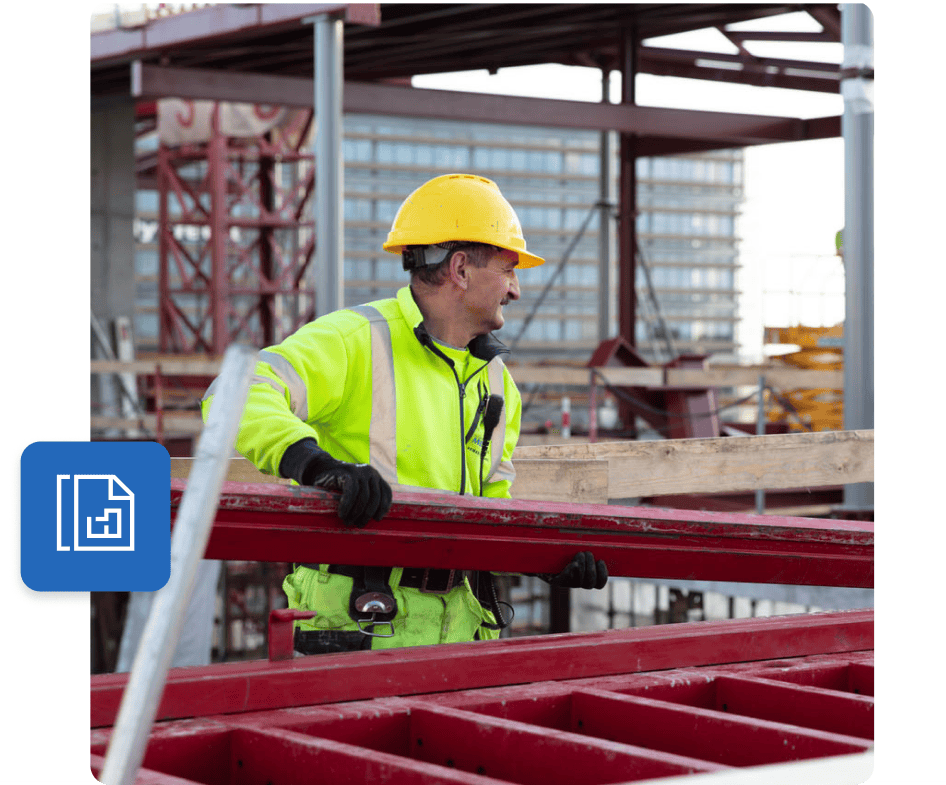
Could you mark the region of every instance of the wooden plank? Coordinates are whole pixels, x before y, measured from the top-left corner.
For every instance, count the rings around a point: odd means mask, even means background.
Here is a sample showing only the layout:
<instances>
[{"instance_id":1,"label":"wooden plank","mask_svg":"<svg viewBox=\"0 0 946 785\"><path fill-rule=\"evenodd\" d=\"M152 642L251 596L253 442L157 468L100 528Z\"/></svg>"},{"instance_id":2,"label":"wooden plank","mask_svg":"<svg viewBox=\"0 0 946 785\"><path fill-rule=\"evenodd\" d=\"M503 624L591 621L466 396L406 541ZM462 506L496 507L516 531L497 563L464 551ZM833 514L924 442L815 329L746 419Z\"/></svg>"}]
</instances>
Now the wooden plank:
<instances>
[{"instance_id":1,"label":"wooden plank","mask_svg":"<svg viewBox=\"0 0 946 785\"><path fill-rule=\"evenodd\" d=\"M609 498L624 498L659 495L813 487L873 481L873 430L857 430L757 436L625 442L605 442L590 444L518 447L513 456L514 465L525 459L564 460L605 458L609 461Z\"/></svg>"},{"instance_id":2,"label":"wooden plank","mask_svg":"<svg viewBox=\"0 0 946 785\"><path fill-rule=\"evenodd\" d=\"M549 461L541 459L525 459L515 461L516 479L512 487L511 494L514 499L541 501L557 501L583 503L607 503L609 496L609 486L610 468L608 460L588 459L566 459L558 461Z\"/></svg>"},{"instance_id":3,"label":"wooden plank","mask_svg":"<svg viewBox=\"0 0 946 785\"><path fill-rule=\"evenodd\" d=\"M659 387L663 386L704 388L711 387L756 386L760 374L764 376L767 383L779 389L843 389L843 371L799 369L788 367L721 365L700 369L663 368L658 366L637 368L598 367L594 369L599 375L597 381L615 386ZM579 386L589 386L591 369L548 366L510 365L509 370L517 384L536 384Z\"/></svg>"},{"instance_id":4,"label":"wooden plank","mask_svg":"<svg viewBox=\"0 0 946 785\"><path fill-rule=\"evenodd\" d=\"M743 386L758 386L758 375L763 375L766 383L781 390L796 389L843 389L843 371L766 367L712 366L706 369L666 369L665 384L669 386L696 387L716 386L720 387Z\"/></svg>"},{"instance_id":5,"label":"wooden plank","mask_svg":"<svg viewBox=\"0 0 946 785\"><path fill-rule=\"evenodd\" d=\"M262 472L246 458L234 457L229 462L227 474L225 478L225 482L254 483L265 483L285 485L292 484L289 479L269 475ZM190 457L177 458L171 457L171 478L188 479L195 458Z\"/></svg>"},{"instance_id":6,"label":"wooden plank","mask_svg":"<svg viewBox=\"0 0 946 785\"><path fill-rule=\"evenodd\" d=\"M517 385L534 383L541 384L579 386L585 387L590 386L591 368L574 368L547 366L512 365L507 367ZM637 368L622 368L602 367L595 369L609 384L620 386L660 386L664 384L664 370L659 367ZM599 383L603 383L599 377Z\"/></svg>"},{"instance_id":7,"label":"wooden plank","mask_svg":"<svg viewBox=\"0 0 946 785\"><path fill-rule=\"evenodd\" d=\"M597 367L599 383L617 386L638 386L649 387L672 386L691 387L757 385L759 373L764 374L767 382L780 389L808 388L813 389L843 389L843 371L830 371L761 366L720 365L702 369L665 369L659 366L634 368L612 367ZM89 367L92 374L124 373L155 374L159 364L163 375L190 376L216 376L219 372L221 360L196 358L176 358L172 356L126 362L107 360L92 360ZM509 370L517 384L535 384L586 387L590 386L591 368L529 365L510 365Z\"/></svg>"},{"instance_id":8,"label":"wooden plank","mask_svg":"<svg viewBox=\"0 0 946 785\"><path fill-rule=\"evenodd\" d=\"M108 360L92 360L90 364L91 374L115 373L156 374L156 368L160 365L162 375L197 376L216 376L219 372L222 360L160 358L151 360L137 360L129 362L124 362Z\"/></svg>"},{"instance_id":9,"label":"wooden plank","mask_svg":"<svg viewBox=\"0 0 946 785\"><path fill-rule=\"evenodd\" d=\"M525 500L594 503L607 503L608 497L609 465L607 460L586 459L582 460L566 460L557 461L527 460L516 463L517 478L513 488L513 498ZM290 484L290 480L265 474L261 472L245 458L233 458L230 462L226 478L227 482ZM187 479L194 458L171 458L171 477Z\"/></svg>"},{"instance_id":10,"label":"wooden plank","mask_svg":"<svg viewBox=\"0 0 946 785\"><path fill-rule=\"evenodd\" d=\"M513 455L517 476L512 491L513 499L605 504L609 498L630 498L644 496L826 486L873 480L873 431L847 431L726 438L520 446ZM288 480L264 474L244 458L232 458L226 479L231 482L289 484ZM172 477L187 478L193 458L172 458Z\"/></svg>"},{"instance_id":11,"label":"wooden plank","mask_svg":"<svg viewBox=\"0 0 946 785\"><path fill-rule=\"evenodd\" d=\"M128 418L92 415L90 421L91 428L96 430L113 428L124 429L135 429L143 427L153 432L157 430L157 416L153 414L144 414L139 417ZM198 413L175 413L165 412L163 424L164 432L176 435L197 435L203 430L203 421Z\"/></svg>"}]
</instances>

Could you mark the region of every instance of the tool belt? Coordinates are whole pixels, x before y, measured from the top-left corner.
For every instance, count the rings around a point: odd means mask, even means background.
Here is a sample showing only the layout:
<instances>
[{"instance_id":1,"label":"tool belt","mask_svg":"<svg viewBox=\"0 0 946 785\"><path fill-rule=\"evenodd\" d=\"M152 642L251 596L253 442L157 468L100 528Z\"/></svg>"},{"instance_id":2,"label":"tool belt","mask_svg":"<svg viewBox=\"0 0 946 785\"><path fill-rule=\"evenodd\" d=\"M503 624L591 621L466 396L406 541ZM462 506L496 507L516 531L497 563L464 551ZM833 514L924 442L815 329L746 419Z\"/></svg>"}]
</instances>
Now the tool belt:
<instances>
[{"instance_id":1,"label":"tool belt","mask_svg":"<svg viewBox=\"0 0 946 785\"><path fill-rule=\"evenodd\" d=\"M464 578L469 575L471 571L434 568L415 568L403 568L401 579L399 584L401 587L416 588L426 593L446 594L457 586L462 585ZM374 571L379 571L378 579L389 587L392 567L368 567L344 565L329 565L327 571L332 574L338 574L350 577L356 582L361 580L365 570ZM319 564L303 563L300 565L315 570L319 570Z\"/></svg>"},{"instance_id":2,"label":"tool belt","mask_svg":"<svg viewBox=\"0 0 946 785\"><path fill-rule=\"evenodd\" d=\"M360 633L370 637L394 637L393 620L397 613L397 603L390 585L391 567L338 565L328 565L328 573L343 575L352 578L353 584L349 602L349 616L357 623ZM431 568L403 568L399 586L415 589L425 593L444 595L463 583L467 571ZM302 566L318 570L319 564L303 563ZM386 628L388 632L376 632L376 627Z\"/></svg>"},{"instance_id":3,"label":"tool belt","mask_svg":"<svg viewBox=\"0 0 946 785\"><path fill-rule=\"evenodd\" d=\"M349 601L349 615L358 627L358 632L338 632L326 631L306 632L295 629L295 649L306 654L322 653L371 648L371 639L375 637L394 637L393 621L399 609L390 582L392 567L339 565L328 565L327 572L352 578L352 589ZM399 587L415 588L424 593L444 595L463 583L465 578L472 578L477 574L473 571L415 567L403 568ZM490 599L487 586L492 586L492 577L487 571L481 580L471 580L471 584L481 591L476 592L477 599L484 604ZM320 564L301 563L305 567L319 571ZM483 622L483 625L495 630L500 627Z\"/></svg>"},{"instance_id":4,"label":"tool belt","mask_svg":"<svg viewBox=\"0 0 946 785\"><path fill-rule=\"evenodd\" d=\"M423 593L445 594L462 584L467 571L436 568L403 568L402 574L399 584L402 587L419 589ZM345 565L330 565L327 570L331 573L346 575L357 580L359 571L367 569L378 569L383 571L384 582L389 585L392 568L388 567L380 568L373 568L353 567Z\"/></svg>"}]
</instances>

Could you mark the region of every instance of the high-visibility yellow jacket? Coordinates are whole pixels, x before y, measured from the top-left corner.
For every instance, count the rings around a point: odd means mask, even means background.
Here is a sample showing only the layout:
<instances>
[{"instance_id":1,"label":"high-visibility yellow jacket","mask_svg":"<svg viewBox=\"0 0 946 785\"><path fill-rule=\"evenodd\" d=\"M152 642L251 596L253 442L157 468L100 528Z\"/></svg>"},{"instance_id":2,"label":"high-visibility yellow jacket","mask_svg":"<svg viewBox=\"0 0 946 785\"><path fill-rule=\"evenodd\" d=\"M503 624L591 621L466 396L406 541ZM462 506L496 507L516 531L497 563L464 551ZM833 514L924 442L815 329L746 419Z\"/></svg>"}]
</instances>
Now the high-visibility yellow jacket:
<instances>
[{"instance_id":1,"label":"high-visibility yellow jacket","mask_svg":"<svg viewBox=\"0 0 946 785\"><path fill-rule=\"evenodd\" d=\"M390 483L479 495L479 471L482 428L482 402L488 393L504 396L503 416L487 449L484 474L488 479L481 495L507 498L514 473L510 460L518 438L522 399L500 357L505 348L488 335L475 340L471 349L456 349L436 342L421 333L426 345L415 331L423 319L408 286L393 298L330 313L303 327L279 345L262 350L235 448L264 472L278 476L280 461L288 446L311 436L336 459L354 463L371 463ZM466 438L475 420L477 429Z\"/></svg>"},{"instance_id":2,"label":"high-visibility yellow jacket","mask_svg":"<svg viewBox=\"0 0 946 785\"><path fill-rule=\"evenodd\" d=\"M390 484L481 495L480 474L482 465L484 496L507 497L515 474L510 458L520 435L521 397L501 357L507 350L490 335L477 337L466 349L451 348L432 339L422 327L422 315L407 286L393 298L330 313L313 321L276 346L261 351L235 448L264 472L277 475L286 448L310 437L336 459L354 463L371 463ZM413 588L394 587L399 610L394 622L394 638L373 638L373 648L497 637L495 632L479 625L493 623L493 615L479 605L466 583L444 596L424 594ZM300 565L284 582L290 607L317 610L316 618L296 623L300 630L358 630L348 611L353 578L328 572L323 564L321 572ZM503 395L504 404L498 425L483 454L483 415L488 395ZM212 388L203 404L205 416L212 401ZM400 570L391 573L391 584L398 583Z\"/></svg>"}]
</instances>

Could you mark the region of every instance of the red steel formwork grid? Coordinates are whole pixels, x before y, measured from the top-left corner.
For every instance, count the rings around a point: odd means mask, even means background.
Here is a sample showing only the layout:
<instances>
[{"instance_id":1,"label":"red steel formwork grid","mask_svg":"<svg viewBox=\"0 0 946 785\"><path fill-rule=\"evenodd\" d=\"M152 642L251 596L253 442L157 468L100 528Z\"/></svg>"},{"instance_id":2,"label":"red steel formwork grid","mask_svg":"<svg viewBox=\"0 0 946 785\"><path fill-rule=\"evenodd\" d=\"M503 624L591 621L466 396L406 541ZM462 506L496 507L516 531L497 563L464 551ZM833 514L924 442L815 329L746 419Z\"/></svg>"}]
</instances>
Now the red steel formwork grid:
<instances>
[{"instance_id":1,"label":"red steel formwork grid","mask_svg":"<svg viewBox=\"0 0 946 785\"><path fill-rule=\"evenodd\" d=\"M680 624L297 658L290 657L293 612L281 611L270 621L270 659L170 670L137 783L154 785L292 783L317 778L335 783L404 782L615 783L868 752L873 744L873 610ZM206 555L211 558L252 555L263 560L324 560L363 564L415 555L418 564L548 572L581 546L605 558L613 574L701 578L729 571L727 579L872 587L873 523L481 499L399 491L387 518L362 530L341 527L332 495L318 489L225 483ZM108 674L91 678L91 767L96 774L101 768L129 674ZM173 481L172 508L178 505L185 484Z\"/></svg>"},{"instance_id":2,"label":"red steel formwork grid","mask_svg":"<svg viewBox=\"0 0 946 785\"><path fill-rule=\"evenodd\" d=\"M305 219L315 184L312 157L304 148L313 113L297 111L290 121L258 137L235 139L220 132L219 105L214 105L209 142L171 147L159 145L157 160L159 208L159 344L161 352L221 354L230 343L241 340L261 347L277 342L313 317L312 293L304 291L304 279L314 251L313 221Z\"/></svg>"},{"instance_id":3,"label":"red steel formwork grid","mask_svg":"<svg viewBox=\"0 0 946 785\"><path fill-rule=\"evenodd\" d=\"M306 782L317 771L319 780L336 783L401 782L614 783L867 752L873 745L873 612L850 612L673 625L646 628L299 658L281 662L238 663L172 670L138 780L153 785L281 783ZM93 773L102 765L126 674L93 679L91 758Z\"/></svg>"}]
</instances>

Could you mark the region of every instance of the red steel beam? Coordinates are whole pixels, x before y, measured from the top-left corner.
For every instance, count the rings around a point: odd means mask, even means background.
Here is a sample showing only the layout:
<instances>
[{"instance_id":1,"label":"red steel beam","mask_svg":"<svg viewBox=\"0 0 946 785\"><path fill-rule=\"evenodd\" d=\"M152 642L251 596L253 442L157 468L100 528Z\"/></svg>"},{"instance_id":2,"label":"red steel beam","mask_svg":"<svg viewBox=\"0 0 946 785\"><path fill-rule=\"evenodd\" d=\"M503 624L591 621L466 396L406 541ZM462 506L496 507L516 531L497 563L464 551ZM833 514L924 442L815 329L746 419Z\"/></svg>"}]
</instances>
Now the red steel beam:
<instances>
[{"instance_id":1,"label":"red steel beam","mask_svg":"<svg viewBox=\"0 0 946 785\"><path fill-rule=\"evenodd\" d=\"M424 759L433 763L450 762L449 766L468 771L480 770L499 780L518 783L587 782L590 774L595 782L617 782L725 770L727 766L632 743L617 743L592 729L582 734L495 717L422 702L409 704L411 739L422 743ZM457 745L457 739L468 739L469 743Z\"/></svg>"},{"instance_id":2,"label":"red steel beam","mask_svg":"<svg viewBox=\"0 0 946 785\"><path fill-rule=\"evenodd\" d=\"M782 723L789 723L841 734L874 739L874 697L835 690L778 682L756 676L733 675L717 677L716 682L717 703L728 711Z\"/></svg>"},{"instance_id":3,"label":"red steel beam","mask_svg":"<svg viewBox=\"0 0 946 785\"><path fill-rule=\"evenodd\" d=\"M267 484L224 483L205 558L226 560L252 557L259 561L421 566L528 573L560 572L577 551L590 550L606 563L612 576L853 587L873 587L873 523L713 512L479 498L435 493L398 491L387 517L360 530L343 526L336 514L337 496L318 489ZM172 513L178 505L187 481L172 479Z\"/></svg>"},{"instance_id":4,"label":"red steel beam","mask_svg":"<svg viewBox=\"0 0 946 785\"><path fill-rule=\"evenodd\" d=\"M160 720L240 713L389 697L529 683L539 678L547 681L589 678L669 669L873 650L873 610L857 610L832 613L677 624L587 633L575 633L489 641L303 657L287 661L262 660L170 669L156 719ZM129 674L119 673L91 677L91 728L109 727L114 723Z\"/></svg>"},{"instance_id":5,"label":"red steel beam","mask_svg":"<svg viewBox=\"0 0 946 785\"><path fill-rule=\"evenodd\" d=\"M581 689L572 694L573 711L584 732L616 741L729 766L747 766L867 751L871 745L869 741L844 735L808 729L754 717L739 716L739 711L718 710L675 704L642 696L619 695L595 689ZM752 744L745 744L746 737L752 739ZM633 723L625 720L633 716Z\"/></svg>"},{"instance_id":6,"label":"red steel beam","mask_svg":"<svg viewBox=\"0 0 946 785\"><path fill-rule=\"evenodd\" d=\"M646 136L720 141L732 146L804 140L814 131L829 131L828 127L815 129L803 120L797 118L613 104L470 93L347 81L343 93L343 111L352 113L391 114L464 121L529 124L543 126L615 131ZM209 69L176 68L137 63L132 66L132 95L143 100L171 96L186 99L205 99L271 103L290 106L311 107L314 94L313 81L307 78L258 74L239 74ZM840 117L837 121L834 137L840 134Z\"/></svg>"}]
</instances>

